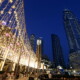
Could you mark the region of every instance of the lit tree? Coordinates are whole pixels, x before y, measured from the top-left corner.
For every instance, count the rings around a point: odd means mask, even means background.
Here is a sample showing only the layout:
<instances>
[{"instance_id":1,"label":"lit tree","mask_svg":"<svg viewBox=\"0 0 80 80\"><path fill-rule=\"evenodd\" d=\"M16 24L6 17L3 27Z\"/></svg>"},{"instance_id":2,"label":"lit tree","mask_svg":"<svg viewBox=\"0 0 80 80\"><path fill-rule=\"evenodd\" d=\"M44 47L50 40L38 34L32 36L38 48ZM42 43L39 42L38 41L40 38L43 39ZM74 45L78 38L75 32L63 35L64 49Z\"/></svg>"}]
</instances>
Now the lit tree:
<instances>
[{"instance_id":1,"label":"lit tree","mask_svg":"<svg viewBox=\"0 0 80 80\"><path fill-rule=\"evenodd\" d=\"M28 37L26 29L25 17L24 10L24 5L23 0L0 0L0 57L4 58L3 59L3 60L1 64L0 70L2 70L5 63L6 59L8 59L14 62L14 63L21 64L27 66L28 66L29 62L28 64L28 59L30 59L35 62L36 56L32 50L31 47ZM31 65L31 67L35 67L33 66ZM29 63L31 64L34 62ZM35 60L32 60L33 59Z\"/></svg>"}]
</instances>

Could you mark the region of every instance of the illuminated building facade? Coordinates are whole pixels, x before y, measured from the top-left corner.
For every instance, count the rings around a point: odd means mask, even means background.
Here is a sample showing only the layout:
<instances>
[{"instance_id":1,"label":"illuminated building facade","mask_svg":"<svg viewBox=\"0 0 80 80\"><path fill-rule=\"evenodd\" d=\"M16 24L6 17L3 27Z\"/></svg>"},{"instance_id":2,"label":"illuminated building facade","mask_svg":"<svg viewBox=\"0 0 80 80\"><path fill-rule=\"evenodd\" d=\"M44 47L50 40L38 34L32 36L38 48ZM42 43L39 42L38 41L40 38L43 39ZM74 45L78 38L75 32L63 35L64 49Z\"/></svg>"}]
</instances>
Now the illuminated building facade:
<instances>
[{"instance_id":1,"label":"illuminated building facade","mask_svg":"<svg viewBox=\"0 0 80 80\"><path fill-rule=\"evenodd\" d=\"M36 63L37 58L34 52L31 47L28 37L28 35L26 29L25 17L24 10L24 4L23 0L0 0L0 71L5 70L3 71L11 70L9 71L14 71L16 67L16 65L18 65L21 67L19 68L24 67L30 67L37 68L37 61Z\"/></svg>"}]
</instances>

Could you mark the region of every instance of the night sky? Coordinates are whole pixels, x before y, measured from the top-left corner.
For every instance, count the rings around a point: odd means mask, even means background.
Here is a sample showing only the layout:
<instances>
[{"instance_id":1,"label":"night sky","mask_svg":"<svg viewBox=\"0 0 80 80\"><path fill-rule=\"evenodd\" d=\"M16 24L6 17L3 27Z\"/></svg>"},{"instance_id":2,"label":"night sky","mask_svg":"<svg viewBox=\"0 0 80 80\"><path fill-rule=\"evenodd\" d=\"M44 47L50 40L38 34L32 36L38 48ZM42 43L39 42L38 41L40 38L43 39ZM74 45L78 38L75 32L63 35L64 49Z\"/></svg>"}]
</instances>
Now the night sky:
<instances>
[{"instance_id":1,"label":"night sky","mask_svg":"<svg viewBox=\"0 0 80 80\"><path fill-rule=\"evenodd\" d=\"M30 34L35 34L36 38L41 37L42 37L44 44L44 48L43 46L44 52L44 54L48 55L49 58L52 62L52 51L51 38L51 34L57 34L59 36L61 44L63 50L64 56L66 63L67 63L68 56L69 50L68 44L65 31L64 29L64 25L63 14L64 9L68 9L72 11L79 19L80 17L80 0L24 0L25 6L25 13L26 21L28 36L32 35Z\"/></svg>"}]
</instances>

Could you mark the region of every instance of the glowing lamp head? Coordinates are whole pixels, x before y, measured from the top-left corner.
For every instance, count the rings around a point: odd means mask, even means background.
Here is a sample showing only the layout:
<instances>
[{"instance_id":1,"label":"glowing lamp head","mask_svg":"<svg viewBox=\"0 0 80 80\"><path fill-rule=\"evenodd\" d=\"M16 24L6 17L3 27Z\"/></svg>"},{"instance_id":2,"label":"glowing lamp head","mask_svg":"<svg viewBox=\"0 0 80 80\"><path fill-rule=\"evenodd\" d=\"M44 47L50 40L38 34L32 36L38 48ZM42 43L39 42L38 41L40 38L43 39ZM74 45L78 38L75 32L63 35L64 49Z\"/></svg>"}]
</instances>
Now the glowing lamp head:
<instances>
[{"instance_id":1,"label":"glowing lamp head","mask_svg":"<svg viewBox=\"0 0 80 80\"><path fill-rule=\"evenodd\" d=\"M73 73L76 73L76 70L73 70Z\"/></svg>"},{"instance_id":2,"label":"glowing lamp head","mask_svg":"<svg viewBox=\"0 0 80 80\"><path fill-rule=\"evenodd\" d=\"M41 45L42 42L39 38L37 41L37 45Z\"/></svg>"},{"instance_id":3,"label":"glowing lamp head","mask_svg":"<svg viewBox=\"0 0 80 80\"><path fill-rule=\"evenodd\" d=\"M62 66L58 65L60 66L57 66L58 69L63 69Z\"/></svg>"}]
</instances>

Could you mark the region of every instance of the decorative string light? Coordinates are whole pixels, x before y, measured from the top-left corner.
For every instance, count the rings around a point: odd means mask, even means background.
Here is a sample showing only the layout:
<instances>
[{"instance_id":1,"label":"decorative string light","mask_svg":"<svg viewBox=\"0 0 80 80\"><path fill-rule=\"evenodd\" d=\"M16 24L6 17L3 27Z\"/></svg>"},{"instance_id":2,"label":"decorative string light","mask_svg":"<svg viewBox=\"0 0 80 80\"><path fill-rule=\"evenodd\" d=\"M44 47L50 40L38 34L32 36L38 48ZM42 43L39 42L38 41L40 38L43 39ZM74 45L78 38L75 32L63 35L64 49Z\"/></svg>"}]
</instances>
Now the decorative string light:
<instances>
[{"instance_id":1,"label":"decorative string light","mask_svg":"<svg viewBox=\"0 0 80 80\"><path fill-rule=\"evenodd\" d=\"M1 11L5 11L9 5L9 1L9 0L8 1L8 2L5 6L4 9L2 6ZM15 0L14 4L12 4L16 6L18 4L18 0ZM10 2L12 2L11 0ZM4 1L5 0L3 0L3 1ZM14 6L13 7L14 9ZM11 10L11 7L10 8Z\"/></svg>"},{"instance_id":2,"label":"decorative string light","mask_svg":"<svg viewBox=\"0 0 80 80\"><path fill-rule=\"evenodd\" d=\"M9 11L7 12L10 14L13 12Z\"/></svg>"},{"instance_id":3,"label":"decorative string light","mask_svg":"<svg viewBox=\"0 0 80 80\"><path fill-rule=\"evenodd\" d=\"M13 21L10 20L9 22L11 23Z\"/></svg>"},{"instance_id":4,"label":"decorative string light","mask_svg":"<svg viewBox=\"0 0 80 80\"><path fill-rule=\"evenodd\" d=\"M4 13L3 9L2 11L0 11L1 14L5 14Z\"/></svg>"},{"instance_id":5,"label":"decorative string light","mask_svg":"<svg viewBox=\"0 0 80 80\"><path fill-rule=\"evenodd\" d=\"M0 45L1 43L3 44L7 47L5 47L5 52L9 47L9 51L6 53L8 54L4 53L7 55L6 58L14 62L16 62L18 61L20 53L22 53L21 56L20 64L27 65L26 61L27 57L30 57L25 55L31 55L31 61L32 59L34 64L35 59L34 61L33 58L36 59L36 57L33 51L32 51L30 43L28 38L27 33L25 29L26 29L25 19L24 15L25 17L24 13L23 0L18 0L12 1L14 0L8 0L8 1L3 9L2 7L0 13L1 19L0 17L1 23L5 24L6 25L2 25L2 29L0 26L1 35L5 35L1 37L0 36L1 40L0 38ZM13 35L13 29L15 29L15 33ZM8 26L9 27L11 28L9 30ZM5 33L6 34L1 34L4 33ZM7 28L5 28L6 26ZM4 29L4 32L3 31ZM14 60L15 58L15 61Z\"/></svg>"},{"instance_id":6,"label":"decorative string light","mask_svg":"<svg viewBox=\"0 0 80 80\"><path fill-rule=\"evenodd\" d=\"M0 5L3 1L5 0L0 0Z\"/></svg>"},{"instance_id":7,"label":"decorative string light","mask_svg":"<svg viewBox=\"0 0 80 80\"><path fill-rule=\"evenodd\" d=\"M12 1L14 0L9 0L10 3L14 2Z\"/></svg>"},{"instance_id":8,"label":"decorative string light","mask_svg":"<svg viewBox=\"0 0 80 80\"><path fill-rule=\"evenodd\" d=\"M15 9L15 5L13 5L12 8Z\"/></svg>"}]
</instances>

